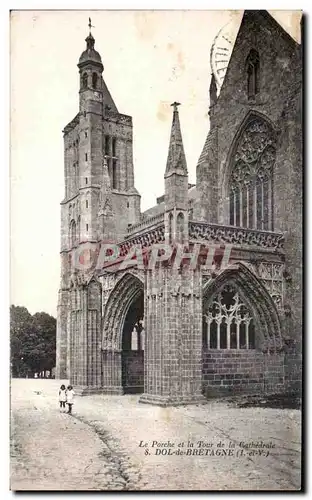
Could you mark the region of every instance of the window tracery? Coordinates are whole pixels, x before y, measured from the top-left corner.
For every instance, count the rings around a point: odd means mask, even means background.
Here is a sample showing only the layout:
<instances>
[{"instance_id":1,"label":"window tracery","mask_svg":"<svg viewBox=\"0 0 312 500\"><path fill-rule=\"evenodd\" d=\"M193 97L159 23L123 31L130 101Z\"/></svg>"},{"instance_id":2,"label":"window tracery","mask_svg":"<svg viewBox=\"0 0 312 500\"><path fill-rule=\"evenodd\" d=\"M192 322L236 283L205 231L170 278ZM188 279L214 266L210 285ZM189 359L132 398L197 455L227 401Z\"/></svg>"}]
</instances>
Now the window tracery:
<instances>
[{"instance_id":1,"label":"window tracery","mask_svg":"<svg viewBox=\"0 0 312 500\"><path fill-rule=\"evenodd\" d=\"M271 127L266 121L259 117L255 117L249 120L239 140L236 148L234 152L234 159L230 177L230 225L266 230L273 230L272 204L273 202L273 171L276 155L276 142L275 135Z\"/></svg>"},{"instance_id":2,"label":"window tracery","mask_svg":"<svg viewBox=\"0 0 312 500\"><path fill-rule=\"evenodd\" d=\"M251 313L245 304L236 288L230 284L225 286L222 290L215 295L204 317L206 325L204 332L204 345L210 349L255 349L255 331L254 320Z\"/></svg>"}]
</instances>

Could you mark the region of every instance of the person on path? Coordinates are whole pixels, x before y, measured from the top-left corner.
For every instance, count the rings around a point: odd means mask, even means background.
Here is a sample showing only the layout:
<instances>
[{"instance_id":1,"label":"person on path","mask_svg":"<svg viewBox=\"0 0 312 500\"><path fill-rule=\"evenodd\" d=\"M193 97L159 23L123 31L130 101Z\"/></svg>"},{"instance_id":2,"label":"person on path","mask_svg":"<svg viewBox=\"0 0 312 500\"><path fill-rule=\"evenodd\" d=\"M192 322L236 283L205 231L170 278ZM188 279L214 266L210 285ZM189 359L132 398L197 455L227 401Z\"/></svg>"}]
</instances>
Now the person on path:
<instances>
[{"instance_id":1,"label":"person on path","mask_svg":"<svg viewBox=\"0 0 312 500\"><path fill-rule=\"evenodd\" d=\"M67 401L68 409L68 413L71 414L72 412L72 407L74 403L74 399L75 393L72 386L70 385L69 384L66 391Z\"/></svg>"},{"instance_id":2,"label":"person on path","mask_svg":"<svg viewBox=\"0 0 312 500\"><path fill-rule=\"evenodd\" d=\"M60 410L61 412L63 407L65 411L65 404L67 400L66 393L66 389L65 385L62 384L59 390L59 396Z\"/></svg>"}]
</instances>

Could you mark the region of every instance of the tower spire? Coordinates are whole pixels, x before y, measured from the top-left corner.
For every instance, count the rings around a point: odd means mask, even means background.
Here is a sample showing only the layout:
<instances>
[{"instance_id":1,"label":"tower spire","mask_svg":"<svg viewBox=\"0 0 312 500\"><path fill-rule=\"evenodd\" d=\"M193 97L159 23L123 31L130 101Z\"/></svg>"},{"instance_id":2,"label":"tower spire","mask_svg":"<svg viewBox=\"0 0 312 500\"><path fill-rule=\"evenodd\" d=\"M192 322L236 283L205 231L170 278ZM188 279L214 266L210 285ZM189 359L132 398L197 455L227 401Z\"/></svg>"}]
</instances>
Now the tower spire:
<instances>
[{"instance_id":1,"label":"tower spire","mask_svg":"<svg viewBox=\"0 0 312 500\"><path fill-rule=\"evenodd\" d=\"M171 131L167 162L166 167L165 176L171 175L173 173L178 173L181 175L187 175L187 167L185 154L183 144L180 124L179 117L178 107L181 104L176 101L170 105L173 107L173 117Z\"/></svg>"},{"instance_id":2,"label":"tower spire","mask_svg":"<svg viewBox=\"0 0 312 500\"><path fill-rule=\"evenodd\" d=\"M79 59L78 67L81 68L89 63L96 64L99 68L102 73L103 69L103 66L100 54L94 48L95 44L95 40L91 32L91 28L94 28L91 21L91 18L89 17L88 27L89 29L89 33L85 40L86 44L86 49L82 53Z\"/></svg>"},{"instance_id":3,"label":"tower spire","mask_svg":"<svg viewBox=\"0 0 312 500\"><path fill-rule=\"evenodd\" d=\"M91 23L91 19L89 16L89 21L88 25L89 29L89 34L85 40L87 45L87 50L94 50L95 39L94 38L91 32L91 28L94 27Z\"/></svg>"}]
</instances>

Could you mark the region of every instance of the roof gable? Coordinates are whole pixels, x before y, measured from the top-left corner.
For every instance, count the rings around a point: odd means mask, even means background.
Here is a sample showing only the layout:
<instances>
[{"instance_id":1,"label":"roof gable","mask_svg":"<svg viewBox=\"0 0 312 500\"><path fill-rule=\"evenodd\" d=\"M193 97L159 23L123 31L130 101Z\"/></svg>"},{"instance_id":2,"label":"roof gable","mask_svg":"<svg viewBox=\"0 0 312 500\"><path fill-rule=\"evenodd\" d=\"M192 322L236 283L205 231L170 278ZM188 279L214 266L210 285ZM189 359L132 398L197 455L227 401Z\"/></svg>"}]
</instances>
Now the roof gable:
<instances>
[{"instance_id":1,"label":"roof gable","mask_svg":"<svg viewBox=\"0 0 312 500\"><path fill-rule=\"evenodd\" d=\"M263 10L245 10L234 45L226 73L222 85L218 101L222 102L225 93L228 99L228 91L226 88L230 79L230 85L240 85L240 81L245 67L246 59L250 50L255 49L260 52L260 59L262 55L275 54L277 58L287 57L291 63L294 61L294 67L297 67L298 61L298 55L301 47L267 11ZM278 76L278 69L276 74Z\"/></svg>"}]
</instances>

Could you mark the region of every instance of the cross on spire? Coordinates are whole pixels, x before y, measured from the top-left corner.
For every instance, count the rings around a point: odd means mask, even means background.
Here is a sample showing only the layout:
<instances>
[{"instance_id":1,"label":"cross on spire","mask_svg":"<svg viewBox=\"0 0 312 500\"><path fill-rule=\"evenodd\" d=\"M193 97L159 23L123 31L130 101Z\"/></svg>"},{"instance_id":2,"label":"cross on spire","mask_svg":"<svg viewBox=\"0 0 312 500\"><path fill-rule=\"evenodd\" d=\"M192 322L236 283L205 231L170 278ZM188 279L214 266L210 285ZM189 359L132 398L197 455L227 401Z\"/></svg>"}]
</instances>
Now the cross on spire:
<instances>
[{"instance_id":1,"label":"cross on spire","mask_svg":"<svg viewBox=\"0 0 312 500\"><path fill-rule=\"evenodd\" d=\"M91 34L91 28L94 27L92 28L96 27L91 24L91 19L89 16L89 21L88 25L90 34Z\"/></svg>"},{"instance_id":2,"label":"cross on spire","mask_svg":"<svg viewBox=\"0 0 312 500\"><path fill-rule=\"evenodd\" d=\"M175 101L175 102L170 105L173 106L174 110L174 112L177 112L178 110L178 106L182 105L180 104L182 103L179 103Z\"/></svg>"}]
</instances>

